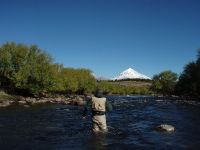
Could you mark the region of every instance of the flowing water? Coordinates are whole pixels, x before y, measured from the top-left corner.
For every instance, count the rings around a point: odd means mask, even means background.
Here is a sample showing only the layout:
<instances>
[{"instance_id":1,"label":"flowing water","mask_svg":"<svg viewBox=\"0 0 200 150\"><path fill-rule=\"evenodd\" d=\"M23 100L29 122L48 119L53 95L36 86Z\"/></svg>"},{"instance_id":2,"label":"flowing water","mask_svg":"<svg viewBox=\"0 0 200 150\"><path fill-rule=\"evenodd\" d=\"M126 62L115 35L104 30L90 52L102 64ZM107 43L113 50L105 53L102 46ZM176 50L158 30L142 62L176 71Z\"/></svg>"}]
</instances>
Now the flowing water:
<instances>
[{"instance_id":1,"label":"flowing water","mask_svg":"<svg viewBox=\"0 0 200 150\"><path fill-rule=\"evenodd\" d=\"M78 149L107 150L111 149L116 150L126 149L165 150L172 149L176 150L181 149L200 149L200 103L187 101L157 100L147 97L130 97L114 96L112 97L107 97L114 107L113 111L107 114L107 120L109 131L107 134L100 134L96 135L91 132L91 126L90 117L84 120L81 118L83 107L79 106L65 105L46 105L36 106L28 108L18 107L0 108L0 149L5 150L55 150ZM155 127L163 123L175 126L176 130L169 133L156 131Z\"/></svg>"}]
</instances>

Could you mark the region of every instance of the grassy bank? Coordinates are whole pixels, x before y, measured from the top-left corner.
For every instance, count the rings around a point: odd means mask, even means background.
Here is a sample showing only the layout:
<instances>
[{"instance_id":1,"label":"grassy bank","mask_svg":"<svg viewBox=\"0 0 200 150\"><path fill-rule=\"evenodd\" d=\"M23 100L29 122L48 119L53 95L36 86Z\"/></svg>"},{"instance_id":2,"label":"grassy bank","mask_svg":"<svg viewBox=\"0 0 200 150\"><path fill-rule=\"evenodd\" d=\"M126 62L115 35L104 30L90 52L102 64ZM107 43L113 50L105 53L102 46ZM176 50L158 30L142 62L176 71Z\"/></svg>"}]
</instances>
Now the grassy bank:
<instances>
[{"instance_id":1,"label":"grassy bank","mask_svg":"<svg viewBox=\"0 0 200 150\"><path fill-rule=\"evenodd\" d=\"M126 86L129 87L127 86L131 86L134 87L132 86L139 87L149 87L150 88L152 84L153 83L149 80L122 80L118 81L110 81L110 83L118 85Z\"/></svg>"}]
</instances>

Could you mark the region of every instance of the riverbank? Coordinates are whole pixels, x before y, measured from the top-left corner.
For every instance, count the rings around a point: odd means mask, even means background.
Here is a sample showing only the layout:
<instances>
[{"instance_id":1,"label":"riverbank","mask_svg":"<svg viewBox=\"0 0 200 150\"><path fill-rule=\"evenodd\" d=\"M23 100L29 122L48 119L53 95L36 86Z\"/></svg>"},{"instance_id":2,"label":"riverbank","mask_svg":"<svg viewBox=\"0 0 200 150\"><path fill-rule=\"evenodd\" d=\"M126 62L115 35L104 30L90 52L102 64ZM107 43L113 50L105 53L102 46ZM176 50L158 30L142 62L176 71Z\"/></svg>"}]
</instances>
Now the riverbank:
<instances>
[{"instance_id":1,"label":"riverbank","mask_svg":"<svg viewBox=\"0 0 200 150\"><path fill-rule=\"evenodd\" d=\"M85 96L83 95L71 95L57 94L45 95L38 97L27 97L19 95L11 95L6 93L2 91L0 91L0 108L5 107L7 107L13 105L17 105L25 107L30 107L34 105L41 104L55 104L74 105L84 105L86 101ZM140 95L139 97L135 95L126 95L126 97L135 97L136 99L143 100L149 100L147 99L159 101L162 100L184 101L188 101L192 102L199 101L199 98L195 97L181 96L143 96ZM123 96L121 95L111 95L114 96Z\"/></svg>"},{"instance_id":2,"label":"riverbank","mask_svg":"<svg viewBox=\"0 0 200 150\"><path fill-rule=\"evenodd\" d=\"M43 96L35 98L36 97L29 97L14 95L10 95L2 91L0 91L0 108L3 107L7 107L13 105L19 105L21 106L28 107L39 104L51 103L52 104L58 104L75 105L84 105L85 101L85 97L82 95L63 95L57 94L49 96Z\"/></svg>"}]
</instances>

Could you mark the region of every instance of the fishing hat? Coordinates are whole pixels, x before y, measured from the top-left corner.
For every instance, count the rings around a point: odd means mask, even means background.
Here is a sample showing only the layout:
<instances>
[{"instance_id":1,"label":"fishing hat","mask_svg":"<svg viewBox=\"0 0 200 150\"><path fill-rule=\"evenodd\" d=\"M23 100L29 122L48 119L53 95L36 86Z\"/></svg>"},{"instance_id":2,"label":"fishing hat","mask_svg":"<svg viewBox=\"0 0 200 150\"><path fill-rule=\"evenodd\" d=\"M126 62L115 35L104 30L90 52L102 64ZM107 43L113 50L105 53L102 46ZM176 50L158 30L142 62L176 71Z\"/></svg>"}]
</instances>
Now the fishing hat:
<instances>
[{"instance_id":1,"label":"fishing hat","mask_svg":"<svg viewBox=\"0 0 200 150\"><path fill-rule=\"evenodd\" d=\"M95 95L95 96L100 98L103 97L103 91L101 90L96 90Z\"/></svg>"}]
</instances>

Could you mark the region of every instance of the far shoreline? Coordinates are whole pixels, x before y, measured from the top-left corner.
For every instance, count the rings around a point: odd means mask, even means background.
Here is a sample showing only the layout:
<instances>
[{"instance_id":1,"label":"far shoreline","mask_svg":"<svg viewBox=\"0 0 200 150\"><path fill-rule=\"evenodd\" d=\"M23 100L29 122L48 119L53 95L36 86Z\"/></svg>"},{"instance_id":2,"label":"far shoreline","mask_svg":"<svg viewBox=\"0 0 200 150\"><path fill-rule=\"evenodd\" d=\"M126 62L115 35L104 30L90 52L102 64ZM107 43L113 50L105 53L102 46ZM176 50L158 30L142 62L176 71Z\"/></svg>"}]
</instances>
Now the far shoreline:
<instances>
[{"instance_id":1,"label":"far shoreline","mask_svg":"<svg viewBox=\"0 0 200 150\"><path fill-rule=\"evenodd\" d=\"M40 104L56 104L71 105L75 105L82 106L85 104L86 100L86 95L70 94L55 94L47 95L36 97L24 96L20 95L8 94L2 91L0 91L0 108L3 108L8 107L13 105L17 105L25 107L28 107L26 108ZM171 100L190 101L199 101L199 98L197 97L183 96L178 96L170 95L166 96L158 95L125 95L113 94L109 94L105 96L113 96L138 97L136 96L141 97L138 99L145 99L143 100L150 98L148 99L161 100Z\"/></svg>"},{"instance_id":2,"label":"far shoreline","mask_svg":"<svg viewBox=\"0 0 200 150\"><path fill-rule=\"evenodd\" d=\"M10 105L17 105L21 106L28 107L34 106L40 104L56 104L73 105L77 105L81 106L85 104L85 96L83 95L77 95L73 94L73 95L56 94L49 96L41 96L37 97L25 96L20 95L8 94L4 92L1 91L0 94L0 108L12 106Z\"/></svg>"}]
</instances>

